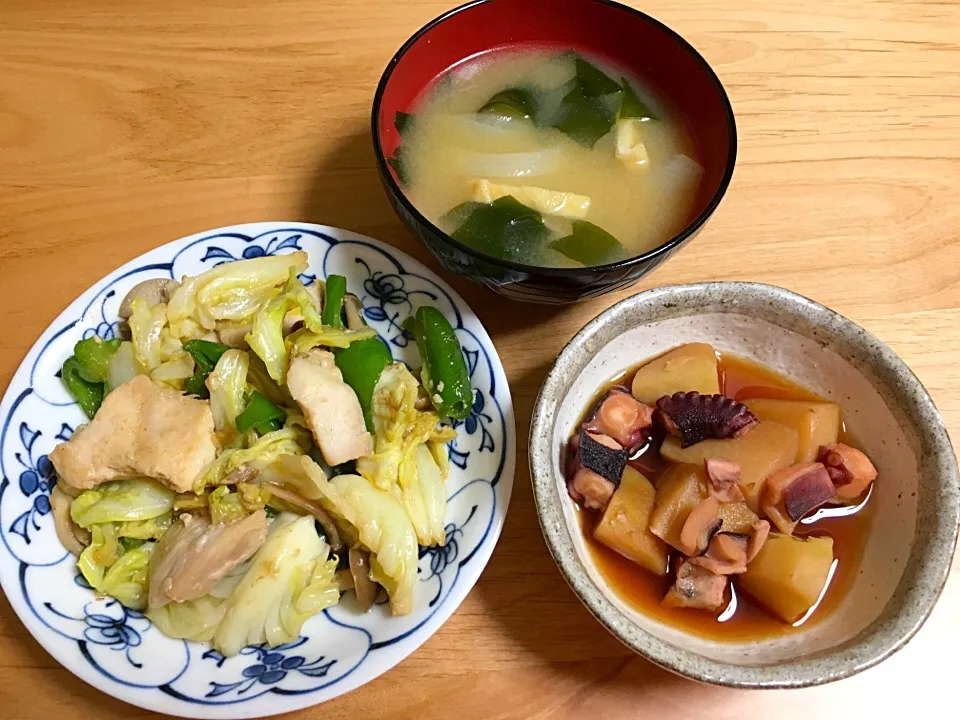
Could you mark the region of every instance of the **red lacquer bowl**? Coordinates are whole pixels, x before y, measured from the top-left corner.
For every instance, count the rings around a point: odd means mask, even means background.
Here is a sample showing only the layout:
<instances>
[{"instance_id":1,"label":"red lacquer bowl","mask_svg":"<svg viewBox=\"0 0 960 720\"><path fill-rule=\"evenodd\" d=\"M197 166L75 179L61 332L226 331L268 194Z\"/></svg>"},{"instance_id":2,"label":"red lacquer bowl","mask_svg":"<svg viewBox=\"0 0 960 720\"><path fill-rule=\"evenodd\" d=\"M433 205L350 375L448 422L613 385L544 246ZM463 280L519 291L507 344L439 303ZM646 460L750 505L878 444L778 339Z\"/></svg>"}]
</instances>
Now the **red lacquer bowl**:
<instances>
[{"instance_id":1,"label":"red lacquer bowl","mask_svg":"<svg viewBox=\"0 0 960 720\"><path fill-rule=\"evenodd\" d=\"M717 76L704 59L686 40L652 17L608 0L479 0L454 9L432 21L407 41L390 61L379 82L372 109L372 134L382 181L397 214L447 269L518 300L552 303L570 302L626 287L656 267L701 229L722 199L732 177L736 155L736 126L730 102ZM664 100L687 126L694 143L697 159L705 169L695 206L683 231L661 245L637 257L606 265L571 269L544 268L497 259L459 243L424 217L405 195L387 159L393 156L400 139L394 120L397 112L410 112L421 94L450 68L477 55L510 47L535 45L572 49L629 70Z\"/></svg>"}]
</instances>

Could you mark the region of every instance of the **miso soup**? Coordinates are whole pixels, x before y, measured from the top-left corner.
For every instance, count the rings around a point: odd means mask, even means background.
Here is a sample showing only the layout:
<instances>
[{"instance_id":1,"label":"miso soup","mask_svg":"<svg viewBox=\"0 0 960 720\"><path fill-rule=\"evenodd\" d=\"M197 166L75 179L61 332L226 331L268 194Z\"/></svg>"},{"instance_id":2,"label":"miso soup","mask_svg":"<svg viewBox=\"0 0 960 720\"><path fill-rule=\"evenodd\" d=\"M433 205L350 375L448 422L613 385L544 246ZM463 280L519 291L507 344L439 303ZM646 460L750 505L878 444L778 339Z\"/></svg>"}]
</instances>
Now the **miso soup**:
<instances>
[{"instance_id":1,"label":"miso soup","mask_svg":"<svg viewBox=\"0 0 960 720\"><path fill-rule=\"evenodd\" d=\"M474 59L449 71L420 99L409 114L396 117L402 140L392 164L409 199L425 216L460 242L497 258L536 266L571 267L604 264L639 255L664 243L680 231L691 218L702 170L695 158L692 142L679 118L635 78L601 62L570 52L542 49L503 50Z\"/></svg>"}]
</instances>

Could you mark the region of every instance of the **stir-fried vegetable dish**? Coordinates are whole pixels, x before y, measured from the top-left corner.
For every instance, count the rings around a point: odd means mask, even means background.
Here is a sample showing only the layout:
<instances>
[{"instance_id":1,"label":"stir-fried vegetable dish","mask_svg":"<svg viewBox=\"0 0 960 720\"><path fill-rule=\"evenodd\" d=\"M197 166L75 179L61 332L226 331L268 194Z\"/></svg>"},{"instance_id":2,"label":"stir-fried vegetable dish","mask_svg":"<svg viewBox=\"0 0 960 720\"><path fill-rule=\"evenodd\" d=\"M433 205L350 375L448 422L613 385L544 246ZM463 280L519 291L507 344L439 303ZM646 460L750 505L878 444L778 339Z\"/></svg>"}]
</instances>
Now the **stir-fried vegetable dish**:
<instances>
[{"instance_id":1,"label":"stir-fried vegetable dish","mask_svg":"<svg viewBox=\"0 0 960 720\"><path fill-rule=\"evenodd\" d=\"M394 360L389 348L365 322L360 299L349 293L345 277L333 275L305 286L306 252L224 263L194 278L148 280L132 288L120 306L123 339L88 338L80 341L62 367L62 382L90 420L49 454L59 479L50 497L59 537L96 593L145 613L166 635L210 643L226 657L253 643L281 644L296 639L305 621L352 591L363 611L383 599L396 616L412 612L420 546L443 544L449 467L446 444L457 435L447 420L463 420L472 409L473 393L459 342L444 315L433 307L420 307L407 326L422 358L418 369Z\"/></svg>"}]
</instances>

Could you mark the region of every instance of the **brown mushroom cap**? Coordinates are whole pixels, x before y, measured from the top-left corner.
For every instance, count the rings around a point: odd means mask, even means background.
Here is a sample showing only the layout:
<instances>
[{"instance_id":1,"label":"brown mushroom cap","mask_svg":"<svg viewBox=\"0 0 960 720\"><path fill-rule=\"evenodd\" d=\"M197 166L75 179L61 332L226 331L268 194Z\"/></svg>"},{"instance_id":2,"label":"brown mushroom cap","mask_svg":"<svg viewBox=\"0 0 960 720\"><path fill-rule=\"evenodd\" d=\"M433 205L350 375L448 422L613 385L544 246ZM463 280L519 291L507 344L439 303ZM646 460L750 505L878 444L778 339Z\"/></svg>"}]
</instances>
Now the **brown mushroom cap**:
<instances>
[{"instance_id":1,"label":"brown mushroom cap","mask_svg":"<svg viewBox=\"0 0 960 720\"><path fill-rule=\"evenodd\" d=\"M155 278L142 281L129 290L121 302L118 314L121 319L128 320L132 315L132 306L135 299L141 298L151 307L163 303L168 303L174 292L180 287L180 283L170 278Z\"/></svg>"}]
</instances>

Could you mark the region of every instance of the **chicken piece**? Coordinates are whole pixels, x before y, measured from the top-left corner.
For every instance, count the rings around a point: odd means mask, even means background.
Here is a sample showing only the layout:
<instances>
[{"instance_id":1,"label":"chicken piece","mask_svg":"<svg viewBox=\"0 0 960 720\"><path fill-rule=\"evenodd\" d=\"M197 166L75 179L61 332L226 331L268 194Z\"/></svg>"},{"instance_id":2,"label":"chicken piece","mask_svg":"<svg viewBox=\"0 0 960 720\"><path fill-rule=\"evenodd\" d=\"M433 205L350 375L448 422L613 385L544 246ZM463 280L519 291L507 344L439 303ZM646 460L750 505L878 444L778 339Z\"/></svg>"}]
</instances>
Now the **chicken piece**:
<instances>
[{"instance_id":1,"label":"chicken piece","mask_svg":"<svg viewBox=\"0 0 960 720\"><path fill-rule=\"evenodd\" d=\"M261 509L240 520L224 524L211 524L206 518L185 514L164 534L151 556L148 566L149 588L148 608L153 609L171 602L186 602L204 596L231 570L252 556L264 542L267 534L266 513Z\"/></svg>"},{"instance_id":2,"label":"chicken piece","mask_svg":"<svg viewBox=\"0 0 960 720\"><path fill-rule=\"evenodd\" d=\"M89 489L108 481L136 477L152 478L178 492L191 491L194 478L216 457L218 450L214 434L214 420L208 401L186 396L175 390L158 384L145 375L138 375L108 394L93 420L86 426L77 430L69 440L57 446L49 456L63 482L76 488Z\"/></svg>"},{"instance_id":3,"label":"chicken piece","mask_svg":"<svg viewBox=\"0 0 960 720\"><path fill-rule=\"evenodd\" d=\"M366 427L360 403L353 389L344 382L340 371L335 364L333 354L329 351L314 349L305 354L297 357L291 362L287 376L287 386L292 396L301 408L325 460L331 466L373 454L373 440Z\"/></svg>"},{"instance_id":4,"label":"chicken piece","mask_svg":"<svg viewBox=\"0 0 960 720\"><path fill-rule=\"evenodd\" d=\"M728 577L724 575L717 575L690 560L682 561L677 569L676 580L662 601L662 605L666 607L682 607L708 610L715 612L720 610L725 604L725 593L728 582Z\"/></svg>"}]
</instances>

